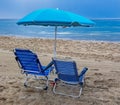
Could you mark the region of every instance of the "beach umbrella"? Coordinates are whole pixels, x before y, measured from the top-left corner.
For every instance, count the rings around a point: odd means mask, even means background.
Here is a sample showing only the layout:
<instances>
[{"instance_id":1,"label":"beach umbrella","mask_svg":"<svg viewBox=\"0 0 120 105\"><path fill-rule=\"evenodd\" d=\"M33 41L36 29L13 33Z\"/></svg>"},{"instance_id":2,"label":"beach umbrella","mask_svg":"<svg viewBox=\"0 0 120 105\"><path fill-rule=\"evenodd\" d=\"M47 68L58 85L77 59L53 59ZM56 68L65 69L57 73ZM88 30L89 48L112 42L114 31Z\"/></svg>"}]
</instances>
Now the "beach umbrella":
<instances>
[{"instance_id":1,"label":"beach umbrella","mask_svg":"<svg viewBox=\"0 0 120 105\"><path fill-rule=\"evenodd\" d=\"M56 44L57 32L57 28L58 26L69 27L73 26L74 27L79 26L86 27L93 26L95 23L92 21L82 16L66 11L57 9L41 9L34 11L31 13L27 15L21 19L17 22L18 25L22 25L26 26L31 25L49 26L54 26L55 28L55 34L54 49L54 57L56 57Z\"/></svg>"}]
</instances>

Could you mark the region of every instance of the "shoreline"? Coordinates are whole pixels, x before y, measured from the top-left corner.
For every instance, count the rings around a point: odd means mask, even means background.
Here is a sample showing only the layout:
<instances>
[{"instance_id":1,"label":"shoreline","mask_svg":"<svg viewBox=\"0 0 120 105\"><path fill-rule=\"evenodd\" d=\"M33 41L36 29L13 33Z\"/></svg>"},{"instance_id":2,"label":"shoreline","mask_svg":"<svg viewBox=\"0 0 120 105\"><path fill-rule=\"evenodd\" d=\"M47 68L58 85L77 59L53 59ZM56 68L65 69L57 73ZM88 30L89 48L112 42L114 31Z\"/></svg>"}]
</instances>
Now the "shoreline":
<instances>
[{"instance_id":1,"label":"shoreline","mask_svg":"<svg viewBox=\"0 0 120 105\"><path fill-rule=\"evenodd\" d=\"M0 37L10 37L24 39L37 39L50 40L54 40L54 38L50 38L40 37L33 37L20 35L9 35L11 36L7 35L0 35ZM107 41L101 40L81 40L73 39L69 39L57 38L57 40L70 41L74 41L87 42L93 42L94 43L95 42L100 43L98 42L102 43L100 42L107 43L120 43L120 41L109 41L105 40Z\"/></svg>"}]
</instances>

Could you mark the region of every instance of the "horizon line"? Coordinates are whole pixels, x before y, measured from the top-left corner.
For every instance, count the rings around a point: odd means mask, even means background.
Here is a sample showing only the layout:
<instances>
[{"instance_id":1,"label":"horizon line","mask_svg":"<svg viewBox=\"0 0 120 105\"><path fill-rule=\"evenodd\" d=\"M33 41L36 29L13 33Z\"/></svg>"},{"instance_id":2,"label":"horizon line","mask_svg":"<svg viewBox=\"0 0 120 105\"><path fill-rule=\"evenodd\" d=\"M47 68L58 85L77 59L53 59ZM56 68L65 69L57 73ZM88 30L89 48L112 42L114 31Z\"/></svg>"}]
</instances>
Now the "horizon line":
<instances>
[{"instance_id":1,"label":"horizon line","mask_svg":"<svg viewBox=\"0 0 120 105\"><path fill-rule=\"evenodd\" d=\"M88 19L95 20L93 19L98 20L105 19L103 20L108 19L120 19L120 17L118 18L90 18ZM4 19L14 19L18 20L22 18L0 18L1 20Z\"/></svg>"}]
</instances>

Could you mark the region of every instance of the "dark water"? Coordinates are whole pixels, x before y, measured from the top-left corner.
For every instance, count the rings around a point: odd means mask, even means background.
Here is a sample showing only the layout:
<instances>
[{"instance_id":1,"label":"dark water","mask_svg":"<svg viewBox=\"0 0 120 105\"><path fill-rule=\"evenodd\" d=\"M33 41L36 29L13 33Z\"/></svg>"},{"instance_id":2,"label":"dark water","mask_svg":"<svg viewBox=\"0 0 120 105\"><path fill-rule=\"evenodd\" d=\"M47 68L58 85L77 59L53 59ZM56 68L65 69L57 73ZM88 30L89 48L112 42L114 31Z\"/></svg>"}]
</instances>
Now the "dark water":
<instances>
[{"instance_id":1,"label":"dark water","mask_svg":"<svg viewBox=\"0 0 120 105\"><path fill-rule=\"evenodd\" d=\"M57 38L75 40L86 40L103 41L107 41L120 42L120 19L107 19L103 20L98 19L100 20L92 20L97 24L93 27L72 27L66 28L58 27L57 34ZM19 20L7 19L0 19L0 35L3 36L13 36L30 37L48 38L54 38L54 27L36 26L19 26L15 23Z\"/></svg>"}]
</instances>

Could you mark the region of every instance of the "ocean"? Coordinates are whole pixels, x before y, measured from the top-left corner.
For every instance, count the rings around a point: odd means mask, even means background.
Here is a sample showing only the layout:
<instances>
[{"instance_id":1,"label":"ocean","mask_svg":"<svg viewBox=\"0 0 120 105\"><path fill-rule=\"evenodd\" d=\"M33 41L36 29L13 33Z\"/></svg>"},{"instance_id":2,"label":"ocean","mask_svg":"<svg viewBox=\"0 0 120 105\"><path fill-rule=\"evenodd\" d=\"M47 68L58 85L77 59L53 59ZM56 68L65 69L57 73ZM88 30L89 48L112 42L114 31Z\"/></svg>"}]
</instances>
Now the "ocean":
<instances>
[{"instance_id":1,"label":"ocean","mask_svg":"<svg viewBox=\"0 0 120 105\"><path fill-rule=\"evenodd\" d=\"M57 37L58 39L71 40L82 40L99 41L117 42L120 42L120 19L94 19L92 20L96 23L95 26L91 27L67 27L69 28L58 27L57 33ZM0 36L15 36L28 38L27 37L41 38L45 38L54 39L54 34L55 28L51 26L46 27L44 26L20 26L15 23L19 20L11 19L0 19Z\"/></svg>"}]
</instances>

